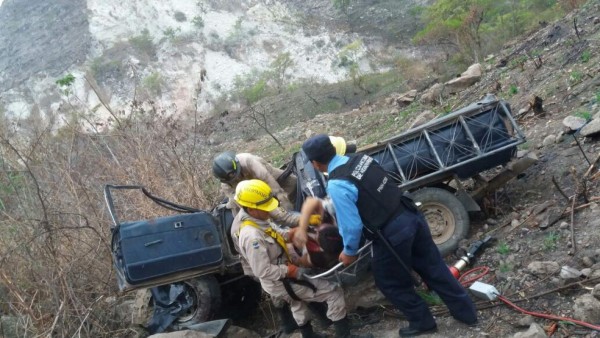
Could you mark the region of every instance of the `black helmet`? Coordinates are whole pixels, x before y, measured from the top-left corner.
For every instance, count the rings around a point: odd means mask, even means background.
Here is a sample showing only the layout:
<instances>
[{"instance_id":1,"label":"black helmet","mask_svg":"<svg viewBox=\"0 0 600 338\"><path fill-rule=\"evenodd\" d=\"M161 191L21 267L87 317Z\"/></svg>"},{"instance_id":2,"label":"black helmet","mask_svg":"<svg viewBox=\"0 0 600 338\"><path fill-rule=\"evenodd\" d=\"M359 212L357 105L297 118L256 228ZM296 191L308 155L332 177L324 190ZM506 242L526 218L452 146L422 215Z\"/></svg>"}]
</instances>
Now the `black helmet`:
<instances>
[{"instance_id":1,"label":"black helmet","mask_svg":"<svg viewBox=\"0 0 600 338\"><path fill-rule=\"evenodd\" d=\"M235 153L231 151L227 151L222 153L221 153L214 158L212 169L213 171L213 175L223 182L229 182L236 178L240 175L241 169L239 161L236 157Z\"/></svg>"}]
</instances>

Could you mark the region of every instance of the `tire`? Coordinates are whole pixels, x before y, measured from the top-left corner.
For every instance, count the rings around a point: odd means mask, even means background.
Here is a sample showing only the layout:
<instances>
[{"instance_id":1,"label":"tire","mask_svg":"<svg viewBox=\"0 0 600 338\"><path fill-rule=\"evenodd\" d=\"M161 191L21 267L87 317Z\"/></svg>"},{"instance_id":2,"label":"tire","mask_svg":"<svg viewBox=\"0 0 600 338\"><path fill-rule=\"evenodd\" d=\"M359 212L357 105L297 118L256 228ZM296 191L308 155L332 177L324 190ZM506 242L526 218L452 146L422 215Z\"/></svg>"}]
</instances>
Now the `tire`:
<instances>
[{"instance_id":1,"label":"tire","mask_svg":"<svg viewBox=\"0 0 600 338\"><path fill-rule=\"evenodd\" d=\"M206 321L211 320L215 317L220 309L221 301L221 293L219 284L215 276L209 275L188 280L181 282L184 286L185 297L192 305L188 310L180 315L171 326L174 330L193 324ZM145 326L149 323L153 315L153 306L154 302L149 288L136 291L135 307L133 317L133 323Z\"/></svg>"},{"instance_id":2,"label":"tire","mask_svg":"<svg viewBox=\"0 0 600 338\"><path fill-rule=\"evenodd\" d=\"M412 193L412 197L415 202L421 202L419 208L424 215L428 223L433 239L437 246L442 256L446 256L454 252L458 246L459 242L467 236L469 228L469 219L467 211L460 201L450 192L444 189L431 187L418 190Z\"/></svg>"},{"instance_id":3,"label":"tire","mask_svg":"<svg viewBox=\"0 0 600 338\"><path fill-rule=\"evenodd\" d=\"M212 275L208 275L184 281L186 297L193 304L191 308L180 316L173 325L176 328L196 323L212 320L217 314L220 309L221 303L221 292L219 284L216 278Z\"/></svg>"}]
</instances>

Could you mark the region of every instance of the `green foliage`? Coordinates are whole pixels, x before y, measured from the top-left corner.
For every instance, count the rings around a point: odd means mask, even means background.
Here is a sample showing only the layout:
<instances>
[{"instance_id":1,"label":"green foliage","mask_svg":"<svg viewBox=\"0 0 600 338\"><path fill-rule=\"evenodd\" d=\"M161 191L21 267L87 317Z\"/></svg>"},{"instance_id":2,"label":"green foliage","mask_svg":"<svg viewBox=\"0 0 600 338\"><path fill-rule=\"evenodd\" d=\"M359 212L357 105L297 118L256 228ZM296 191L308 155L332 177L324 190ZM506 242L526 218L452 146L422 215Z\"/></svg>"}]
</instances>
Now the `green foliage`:
<instances>
[{"instance_id":1,"label":"green foliage","mask_svg":"<svg viewBox=\"0 0 600 338\"><path fill-rule=\"evenodd\" d=\"M598 92L596 92L595 97L595 102L598 103L600 102L600 91Z\"/></svg>"},{"instance_id":2,"label":"green foliage","mask_svg":"<svg viewBox=\"0 0 600 338\"><path fill-rule=\"evenodd\" d=\"M228 36L224 39L223 43L223 47L227 53L230 57L234 58L236 54L235 52L237 48L241 45L246 37L245 33L242 26L242 18L239 18L234 25L233 29Z\"/></svg>"},{"instance_id":3,"label":"green foliage","mask_svg":"<svg viewBox=\"0 0 600 338\"><path fill-rule=\"evenodd\" d=\"M524 71L524 66L528 59L528 56L524 55L521 55L511 60L509 64L509 67L512 68L520 67L522 71L523 69Z\"/></svg>"},{"instance_id":4,"label":"green foliage","mask_svg":"<svg viewBox=\"0 0 600 338\"><path fill-rule=\"evenodd\" d=\"M521 144L518 146L519 151L520 150L526 150L530 148L530 146L529 142L526 142Z\"/></svg>"},{"instance_id":5,"label":"green foliage","mask_svg":"<svg viewBox=\"0 0 600 338\"><path fill-rule=\"evenodd\" d=\"M506 263L501 263L498 268L501 273L506 273L512 271L513 267L512 264Z\"/></svg>"},{"instance_id":6,"label":"green foliage","mask_svg":"<svg viewBox=\"0 0 600 338\"><path fill-rule=\"evenodd\" d=\"M162 77L159 72L154 72L148 76L143 79L143 87L147 90L148 94L153 95L160 95L162 91L162 87L164 83L164 81Z\"/></svg>"},{"instance_id":7,"label":"green foliage","mask_svg":"<svg viewBox=\"0 0 600 338\"><path fill-rule=\"evenodd\" d=\"M561 15L555 8L556 0L517 0L505 1L483 0L439 0L424 10L421 16L426 27L415 35L414 41L420 43L442 45L448 50L448 54L462 54L462 58L456 60L463 60L467 64L479 60L481 56L497 52L505 42L535 27L542 18L549 20L557 18Z\"/></svg>"},{"instance_id":8,"label":"green foliage","mask_svg":"<svg viewBox=\"0 0 600 338\"><path fill-rule=\"evenodd\" d=\"M287 53L282 53L278 55L276 59L272 62L270 66L271 68L271 72L272 76L276 83L277 88L281 88L285 79L287 69L292 66L294 63L289 52L285 52Z\"/></svg>"},{"instance_id":9,"label":"green foliage","mask_svg":"<svg viewBox=\"0 0 600 338\"><path fill-rule=\"evenodd\" d=\"M182 30L179 28L173 29L172 27L168 27L167 29L163 31L163 35L168 39L172 41L175 39L177 33L178 33Z\"/></svg>"},{"instance_id":10,"label":"green foliage","mask_svg":"<svg viewBox=\"0 0 600 338\"><path fill-rule=\"evenodd\" d=\"M258 79L253 85L243 90L242 94L245 99L247 104L251 105L266 96L267 91L267 81L264 79Z\"/></svg>"},{"instance_id":11,"label":"green foliage","mask_svg":"<svg viewBox=\"0 0 600 338\"><path fill-rule=\"evenodd\" d=\"M498 253L502 255L506 255L510 252L510 248L506 242L500 242L498 245L497 249L496 249Z\"/></svg>"},{"instance_id":12,"label":"green foliage","mask_svg":"<svg viewBox=\"0 0 600 338\"><path fill-rule=\"evenodd\" d=\"M71 88L75 80L75 77L70 73L59 79L55 82L58 86L62 94L68 96L71 92Z\"/></svg>"},{"instance_id":13,"label":"green foliage","mask_svg":"<svg viewBox=\"0 0 600 338\"><path fill-rule=\"evenodd\" d=\"M0 180L0 210L5 211L9 200L12 196L16 195L19 190L24 189L25 185L25 178L21 172L15 171L4 171L5 175Z\"/></svg>"},{"instance_id":14,"label":"green foliage","mask_svg":"<svg viewBox=\"0 0 600 338\"><path fill-rule=\"evenodd\" d=\"M204 26L204 22L203 18L199 16L195 16L192 20L192 22L195 27L199 29L202 29Z\"/></svg>"},{"instance_id":15,"label":"green foliage","mask_svg":"<svg viewBox=\"0 0 600 338\"><path fill-rule=\"evenodd\" d=\"M579 111L575 113L574 112L573 116L580 117L586 120L587 121L591 120L592 116L592 114L588 111Z\"/></svg>"},{"instance_id":16,"label":"green foliage","mask_svg":"<svg viewBox=\"0 0 600 338\"><path fill-rule=\"evenodd\" d=\"M588 50L584 50L582 54L580 58L580 59L582 63L588 63L591 57L591 52Z\"/></svg>"},{"instance_id":17,"label":"green foliage","mask_svg":"<svg viewBox=\"0 0 600 338\"><path fill-rule=\"evenodd\" d=\"M176 11L174 14L174 19L178 22L185 22L187 19L186 15L182 12L180 11Z\"/></svg>"},{"instance_id":18,"label":"green foliage","mask_svg":"<svg viewBox=\"0 0 600 338\"><path fill-rule=\"evenodd\" d=\"M559 238L560 237L558 233L553 231L552 231L545 236L543 242L543 249L546 251L550 251L555 249Z\"/></svg>"},{"instance_id":19,"label":"green foliage","mask_svg":"<svg viewBox=\"0 0 600 338\"><path fill-rule=\"evenodd\" d=\"M576 70L571 72L569 78L569 82L572 84L576 84L581 82L583 78L583 73L579 71Z\"/></svg>"},{"instance_id":20,"label":"green foliage","mask_svg":"<svg viewBox=\"0 0 600 338\"><path fill-rule=\"evenodd\" d=\"M361 50L363 45L362 40L358 39L349 44L344 46L338 54L338 62L337 66L343 68L347 68L349 75L353 82L354 86L369 93L369 90L365 87L363 83L364 79L364 75L360 69L357 58L360 50Z\"/></svg>"},{"instance_id":21,"label":"green foliage","mask_svg":"<svg viewBox=\"0 0 600 338\"><path fill-rule=\"evenodd\" d=\"M90 70L95 79L100 82L104 79L111 77L122 77L124 72L123 64L119 61L115 60L106 60L101 57L97 57L91 62L90 66Z\"/></svg>"},{"instance_id":22,"label":"green foliage","mask_svg":"<svg viewBox=\"0 0 600 338\"><path fill-rule=\"evenodd\" d=\"M443 302L439 296L433 292L429 292L422 290L417 290L417 293L427 304L432 305L441 305L444 303Z\"/></svg>"},{"instance_id":23,"label":"green foliage","mask_svg":"<svg viewBox=\"0 0 600 338\"><path fill-rule=\"evenodd\" d=\"M518 87L516 85L512 84L511 84L509 88L509 92L508 92L510 96L516 95L518 92Z\"/></svg>"},{"instance_id":24,"label":"green foliage","mask_svg":"<svg viewBox=\"0 0 600 338\"><path fill-rule=\"evenodd\" d=\"M153 42L148 29L143 29L140 35L129 38L129 41L136 51L143 53L151 57L154 57L156 53L156 48Z\"/></svg>"},{"instance_id":25,"label":"green foliage","mask_svg":"<svg viewBox=\"0 0 600 338\"><path fill-rule=\"evenodd\" d=\"M56 83L59 87L69 87L74 83L75 79L75 77L70 73L64 76L64 77L57 80Z\"/></svg>"},{"instance_id":26,"label":"green foliage","mask_svg":"<svg viewBox=\"0 0 600 338\"><path fill-rule=\"evenodd\" d=\"M347 13L347 11L351 2L351 0L332 0L333 4L334 7L339 10L343 12L343 13Z\"/></svg>"}]
</instances>

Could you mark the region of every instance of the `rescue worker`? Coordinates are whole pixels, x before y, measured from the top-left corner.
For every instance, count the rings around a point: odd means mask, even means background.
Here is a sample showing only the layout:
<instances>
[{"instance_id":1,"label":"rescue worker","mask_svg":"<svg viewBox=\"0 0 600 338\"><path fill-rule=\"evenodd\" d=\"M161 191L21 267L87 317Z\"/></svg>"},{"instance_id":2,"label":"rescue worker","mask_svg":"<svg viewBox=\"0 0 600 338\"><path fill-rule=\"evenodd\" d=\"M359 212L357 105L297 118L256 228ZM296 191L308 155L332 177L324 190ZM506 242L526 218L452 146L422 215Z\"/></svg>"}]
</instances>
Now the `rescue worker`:
<instances>
[{"instance_id":1,"label":"rescue worker","mask_svg":"<svg viewBox=\"0 0 600 338\"><path fill-rule=\"evenodd\" d=\"M466 291L452 275L442 258L433 240L426 220L411 200L407 198L379 164L367 155L360 154L350 157L338 155L329 138L322 133L305 140L302 148L315 168L322 172L327 172L329 177L327 192L334 204L339 231L343 239L344 248L338 259L346 266L354 262L357 258L361 233L367 238L373 241L372 269L376 284L389 301L402 311L408 321L408 326L400 329L398 334L402 337L410 337L437 331L437 325L425 301L416 292L410 269L416 271L422 278L426 285L440 296L454 318L468 325L475 325L477 321L476 309ZM304 226L295 231L294 242L300 245L305 236Z\"/></svg>"},{"instance_id":2,"label":"rescue worker","mask_svg":"<svg viewBox=\"0 0 600 338\"><path fill-rule=\"evenodd\" d=\"M249 153L235 153L231 151L227 151L217 155L214 159L212 168L214 176L218 178L221 182L221 192L226 196L230 198L227 207L234 210L234 214L237 213L236 206L233 201L233 197L237 184L243 180L254 179L262 180L272 187L274 196L280 201L280 206L287 210L293 210L292 202L295 200L297 180L295 175L288 173L284 175L284 170L273 167L267 161L260 157Z\"/></svg>"},{"instance_id":3,"label":"rescue worker","mask_svg":"<svg viewBox=\"0 0 600 338\"><path fill-rule=\"evenodd\" d=\"M313 337L325 337L314 332L310 323L307 302L327 302L327 317L332 320L335 328L336 337L356 337L351 335L349 321L346 315L345 303L341 287L325 280L306 280L307 269L295 265L290 262L285 241L290 241L293 237L295 229L284 231L280 228L274 228L270 222L270 212L276 209L279 204L267 183L260 180L253 179L240 182L237 186L234 200L242 209L233 221L239 225L239 245L241 255L245 257L253 273L259 280L264 291L273 297L283 299L290 304L294 319L297 323L304 338Z\"/></svg>"},{"instance_id":4,"label":"rescue worker","mask_svg":"<svg viewBox=\"0 0 600 338\"><path fill-rule=\"evenodd\" d=\"M234 201L235 189L239 182L250 179L259 179L267 183L273 190L274 195L280 202L280 206L271 212L270 216L278 225L288 227L297 227L300 213L292 212L292 202L296 199L297 180L295 176L289 172L274 167L261 157L247 153L241 153L237 154L232 151L227 151L219 154L214 158L212 167L213 175L221 181L221 193L228 197L227 208L232 210L234 216L238 213L239 207ZM271 297L273 305L281 324L280 330L288 335L298 328L293 318L288 305L284 301ZM310 303L309 306L321 327L325 327L331 324L325 315L325 310L323 304L315 303ZM233 239L235 250L240 253L236 237L239 232L239 224L233 223L229 233ZM241 255L240 260L245 275L254 277L245 258ZM340 151L346 151L346 143L342 137L332 137ZM352 150L352 143L348 145Z\"/></svg>"}]
</instances>

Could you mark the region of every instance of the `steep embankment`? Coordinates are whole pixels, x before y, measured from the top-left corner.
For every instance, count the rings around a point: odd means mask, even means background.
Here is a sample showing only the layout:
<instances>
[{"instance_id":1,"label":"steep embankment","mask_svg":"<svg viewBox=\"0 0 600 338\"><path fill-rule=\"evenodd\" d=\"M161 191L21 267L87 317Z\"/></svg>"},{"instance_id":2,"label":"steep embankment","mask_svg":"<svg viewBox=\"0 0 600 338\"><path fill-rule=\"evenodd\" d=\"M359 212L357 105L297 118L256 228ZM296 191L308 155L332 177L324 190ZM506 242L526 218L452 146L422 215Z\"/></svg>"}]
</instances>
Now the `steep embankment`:
<instances>
[{"instance_id":1,"label":"steep embankment","mask_svg":"<svg viewBox=\"0 0 600 338\"><path fill-rule=\"evenodd\" d=\"M266 71L280 71L279 77L289 83L307 79L316 83L335 82L348 77L348 69L337 65L344 48L355 41L362 41L348 56L357 61L362 71L368 73L386 66L380 62L399 53L412 54L414 49L404 47L414 29L415 16L407 14L410 7L423 1L406 0L403 6L397 6L397 1L367 1L354 4L343 13L333 7L330 0L307 1L300 3L292 1L193 1L169 0L158 3L145 0L128 1L68 1L48 2L17 0L7 0L0 7L0 47L0 101L9 116L26 117L33 111L41 111L42 115L59 114L60 97L54 81L68 73L75 75L71 98L77 97L82 110L94 109L94 119L103 120L109 115L101 104L98 95L115 110L124 109L131 100L152 100L168 111L174 113L197 112L205 116L231 92L237 77L256 79ZM273 62L283 55L288 55L289 60L283 68L275 69ZM369 10L373 5L380 10Z\"/></svg>"}]
</instances>

